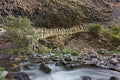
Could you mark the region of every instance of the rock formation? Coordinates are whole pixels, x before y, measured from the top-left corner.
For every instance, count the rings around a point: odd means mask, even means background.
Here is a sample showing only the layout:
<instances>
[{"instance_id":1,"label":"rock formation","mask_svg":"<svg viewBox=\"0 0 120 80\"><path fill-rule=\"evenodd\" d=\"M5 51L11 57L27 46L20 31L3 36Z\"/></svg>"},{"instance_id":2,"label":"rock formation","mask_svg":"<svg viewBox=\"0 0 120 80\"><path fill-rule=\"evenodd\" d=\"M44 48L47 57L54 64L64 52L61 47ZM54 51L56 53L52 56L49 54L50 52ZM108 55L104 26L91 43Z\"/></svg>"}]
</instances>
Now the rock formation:
<instances>
[{"instance_id":1,"label":"rock formation","mask_svg":"<svg viewBox=\"0 0 120 80\"><path fill-rule=\"evenodd\" d=\"M5 20L3 19L7 16L8 16L12 15L17 17L18 16L27 17L31 20L34 27L40 27L45 28L49 30L51 30L47 28L57 28L58 32L61 32L61 30L65 31L66 29L64 28L70 29L70 30L74 28L75 27L77 31L79 26L83 26L79 28L85 30L84 25L91 23L100 23L104 25L105 26L120 25L120 4L119 0L0 0L0 23L4 23ZM42 30L43 33L38 34L40 36L41 34L43 38L44 37L44 33L50 34L48 33L52 31L44 32L46 30ZM0 47L7 44L11 47L11 44L8 44L9 43L7 39L6 43L4 38L4 40L5 44L0 45ZM0 43L2 43L3 39ZM73 31L77 32L74 30L73 30ZM37 32L39 33L39 31ZM63 31L62 33L64 33ZM57 33L53 33L55 34ZM68 34L67 32L66 34ZM0 39L2 39L1 37ZM56 31L53 31L54 32Z\"/></svg>"},{"instance_id":2,"label":"rock formation","mask_svg":"<svg viewBox=\"0 0 120 80\"><path fill-rule=\"evenodd\" d=\"M113 2L110 0L39 0L41 1L35 0L1 0L0 3L0 14L2 17L0 19L2 19L6 16L8 15L21 16L26 16L32 20L33 21L33 25L41 27L71 27L75 25L78 25L87 23L98 22L104 24L111 24L112 21L112 24L116 24L113 19L112 13L113 11L108 2ZM117 0L115 1L118 2Z\"/></svg>"}]
</instances>

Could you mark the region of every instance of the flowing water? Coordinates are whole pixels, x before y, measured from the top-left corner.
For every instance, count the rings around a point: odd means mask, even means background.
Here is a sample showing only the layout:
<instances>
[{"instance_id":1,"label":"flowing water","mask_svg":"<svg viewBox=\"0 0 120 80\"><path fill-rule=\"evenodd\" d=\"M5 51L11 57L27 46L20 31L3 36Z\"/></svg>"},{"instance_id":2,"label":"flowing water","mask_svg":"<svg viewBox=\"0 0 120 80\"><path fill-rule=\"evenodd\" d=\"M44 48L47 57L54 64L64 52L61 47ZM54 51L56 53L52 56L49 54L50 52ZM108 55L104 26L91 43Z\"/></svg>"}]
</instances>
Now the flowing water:
<instances>
[{"instance_id":1,"label":"flowing water","mask_svg":"<svg viewBox=\"0 0 120 80\"><path fill-rule=\"evenodd\" d=\"M118 72L104 69L90 68L82 68L69 71L66 71L61 68L62 67L57 67L53 64L48 64L48 65L52 70L53 71L49 74L47 74L39 70L39 66L37 65L31 66L31 70L25 70L22 68L21 67L21 72L24 72L28 74L31 79L32 80L83 80L82 77L85 76L92 78L93 79L84 79L87 80L109 80L110 78L110 77L114 76L118 78L120 78L120 73Z\"/></svg>"}]
</instances>

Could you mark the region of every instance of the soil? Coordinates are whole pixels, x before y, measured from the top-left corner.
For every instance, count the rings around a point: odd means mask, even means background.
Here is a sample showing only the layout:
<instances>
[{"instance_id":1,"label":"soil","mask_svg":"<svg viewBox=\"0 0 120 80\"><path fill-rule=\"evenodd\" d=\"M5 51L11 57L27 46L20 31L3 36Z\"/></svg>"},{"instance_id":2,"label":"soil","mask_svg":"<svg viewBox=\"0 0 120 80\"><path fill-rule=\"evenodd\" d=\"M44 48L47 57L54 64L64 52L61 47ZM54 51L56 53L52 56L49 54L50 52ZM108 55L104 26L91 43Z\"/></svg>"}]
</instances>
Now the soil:
<instances>
[{"instance_id":1,"label":"soil","mask_svg":"<svg viewBox=\"0 0 120 80\"><path fill-rule=\"evenodd\" d=\"M103 37L94 36L91 34L87 32L77 32L77 33L66 35L61 35L53 36L43 39L39 40L40 46L41 44L43 48L47 48L51 49L49 48L56 49L60 49L75 50L77 51L84 50L86 51L90 49L97 50L99 48L103 48L109 50L113 49L113 47L115 48L118 46L114 46L106 36L105 38L105 34Z\"/></svg>"}]
</instances>

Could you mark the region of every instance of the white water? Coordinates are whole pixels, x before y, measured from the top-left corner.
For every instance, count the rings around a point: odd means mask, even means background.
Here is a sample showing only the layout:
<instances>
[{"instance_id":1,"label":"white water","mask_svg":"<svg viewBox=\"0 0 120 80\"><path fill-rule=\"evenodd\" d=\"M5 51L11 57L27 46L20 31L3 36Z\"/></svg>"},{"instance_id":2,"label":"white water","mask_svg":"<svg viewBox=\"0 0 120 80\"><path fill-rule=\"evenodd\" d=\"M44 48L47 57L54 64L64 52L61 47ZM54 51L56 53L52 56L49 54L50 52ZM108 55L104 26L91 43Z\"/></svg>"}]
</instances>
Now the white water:
<instances>
[{"instance_id":1,"label":"white water","mask_svg":"<svg viewBox=\"0 0 120 80\"><path fill-rule=\"evenodd\" d=\"M28 70L30 71L26 70L21 71L24 72L25 72L30 76L31 80L82 80L81 77L84 76L88 76L92 78L92 80L109 80L110 78L110 77L114 76L118 78L120 78L120 73L115 71L106 70L102 69L88 68L84 68L68 71L64 71L62 68L58 67L54 66L56 65L48 65L52 70L51 74L48 74L50 75L43 73L45 72L39 71L38 66L34 66L33 70Z\"/></svg>"}]
</instances>

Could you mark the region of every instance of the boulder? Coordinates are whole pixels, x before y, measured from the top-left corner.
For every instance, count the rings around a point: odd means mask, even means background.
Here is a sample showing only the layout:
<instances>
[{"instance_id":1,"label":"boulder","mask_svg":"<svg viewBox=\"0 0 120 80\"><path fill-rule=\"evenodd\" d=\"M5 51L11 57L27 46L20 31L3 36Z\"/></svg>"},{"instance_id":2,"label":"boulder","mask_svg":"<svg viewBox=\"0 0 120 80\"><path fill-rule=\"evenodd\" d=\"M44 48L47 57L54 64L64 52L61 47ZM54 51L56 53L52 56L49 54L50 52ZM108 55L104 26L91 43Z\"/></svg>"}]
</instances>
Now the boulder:
<instances>
[{"instance_id":1,"label":"boulder","mask_svg":"<svg viewBox=\"0 0 120 80\"><path fill-rule=\"evenodd\" d=\"M39 70L42 71L47 74L50 74L51 70L52 71L45 63L41 63L39 67Z\"/></svg>"},{"instance_id":2,"label":"boulder","mask_svg":"<svg viewBox=\"0 0 120 80\"><path fill-rule=\"evenodd\" d=\"M119 80L117 77L113 76L108 80Z\"/></svg>"},{"instance_id":3,"label":"boulder","mask_svg":"<svg viewBox=\"0 0 120 80\"><path fill-rule=\"evenodd\" d=\"M19 72L20 71L20 67L19 66L17 67L11 67L7 69L8 71L15 72Z\"/></svg>"},{"instance_id":4,"label":"boulder","mask_svg":"<svg viewBox=\"0 0 120 80\"><path fill-rule=\"evenodd\" d=\"M82 76L82 80L92 80L91 77L86 76Z\"/></svg>"},{"instance_id":5,"label":"boulder","mask_svg":"<svg viewBox=\"0 0 120 80\"><path fill-rule=\"evenodd\" d=\"M66 61L70 61L73 60L69 57L65 57L64 61L65 60Z\"/></svg>"},{"instance_id":6,"label":"boulder","mask_svg":"<svg viewBox=\"0 0 120 80\"><path fill-rule=\"evenodd\" d=\"M67 65L67 61L61 60L57 63L56 62L56 66L66 66Z\"/></svg>"},{"instance_id":7,"label":"boulder","mask_svg":"<svg viewBox=\"0 0 120 80\"><path fill-rule=\"evenodd\" d=\"M30 80L29 76L25 73L21 72L12 72L8 73L8 75L6 77L7 80Z\"/></svg>"},{"instance_id":8,"label":"boulder","mask_svg":"<svg viewBox=\"0 0 120 80\"><path fill-rule=\"evenodd\" d=\"M1 74L1 76L6 77L8 73L8 71L3 71Z\"/></svg>"},{"instance_id":9,"label":"boulder","mask_svg":"<svg viewBox=\"0 0 120 80\"><path fill-rule=\"evenodd\" d=\"M30 69L29 65L25 65L22 67L26 70L30 70Z\"/></svg>"},{"instance_id":10,"label":"boulder","mask_svg":"<svg viewBox=\"0 0 120 80\"><path fill-rule=\"evenodd\" d=\"M115 65L119 63L119 61L115 58L111 58L109 62L110 62L110 63Z\"/></svg>"},{"instance_id":11,"label":"boulder","mask_svg":"<svg viewBox=\"0 0 120 80\"><path fill-rule=\"evenodd\" d=\"M91 59L90 64L93 64L98 65L96 64L100 61L96 58L92 58L92 61Z\"/></svg>"}]
</instances>

